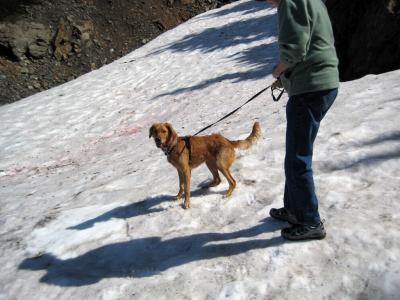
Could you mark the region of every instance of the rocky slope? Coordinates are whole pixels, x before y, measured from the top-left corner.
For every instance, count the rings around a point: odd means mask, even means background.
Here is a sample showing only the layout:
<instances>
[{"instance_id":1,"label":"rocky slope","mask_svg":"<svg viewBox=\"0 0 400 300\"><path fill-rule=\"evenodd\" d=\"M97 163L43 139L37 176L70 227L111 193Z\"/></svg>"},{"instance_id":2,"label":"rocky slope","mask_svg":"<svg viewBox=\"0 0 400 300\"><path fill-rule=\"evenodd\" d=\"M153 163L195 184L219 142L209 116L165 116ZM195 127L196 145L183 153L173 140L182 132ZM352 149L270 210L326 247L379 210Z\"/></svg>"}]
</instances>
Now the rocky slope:
<instances>
[{"instance_id":1,"label":"rocky slope","mask_svg":"<svg viewBox=\"0 0 400 300\"><path fill-rule=\"evenodd\" d=\"M43 90L73 79L80 75L97 68L118 58L146 43L161 33L176 26L194 16L200 13L219 6L231 1L206 0L98 0L0 0L0 104L9 103Z\"/></svg>"}]
</instances>

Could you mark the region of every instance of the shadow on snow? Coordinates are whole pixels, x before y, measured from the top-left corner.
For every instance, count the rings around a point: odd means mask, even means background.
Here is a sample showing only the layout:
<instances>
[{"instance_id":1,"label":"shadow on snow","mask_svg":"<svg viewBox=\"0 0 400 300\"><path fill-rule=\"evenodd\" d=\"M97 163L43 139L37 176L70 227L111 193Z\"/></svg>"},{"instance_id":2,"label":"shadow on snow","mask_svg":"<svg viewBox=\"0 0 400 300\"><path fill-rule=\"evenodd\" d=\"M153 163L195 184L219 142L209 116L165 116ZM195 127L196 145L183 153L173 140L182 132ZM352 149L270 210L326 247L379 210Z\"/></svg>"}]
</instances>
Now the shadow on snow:
<instances>
[{"instance_id":1,"label":"shadow on snow","mask_svg":"<svg viewBox=\"0 0 400 300\"><path fill-rule=\"evenodd\" d=\"M271 232L281 229L285 223L266 218L257 225L253 227L229 233L201 233L164 240L160 237L150 237L132 240L103 246L83 254L77 257L63 260L47 253L39 257L26 259L20 264L19 269L28 270L46 270L46 274L41 278L39 282L61 286L80 286L93 284L105 278L128 277L147 277L155 275L172 268L192 262L241 254L251 250L277 246L281 245L285 241L280 237L274 237L270 239L255 239L237 242L231 240L241 238L251 238L266 232Z\"/></svg>"},{"instance_id":2,"label":"shadow on snow","mask_svg":"<svg viewBox=\"0 0 400 300\"><path fill-rule=\"evenodd\" d=\"M159 195L157 196L149 197L141 201L126 205L117 207L94 218L73 226L66 228L72 230L84 230L93 227L97 223L105 222L111 219L115 218L120 219L124 219L131 218L143 215L147 215L152 213L156 213L165 210L164 208L157 208L157 206L164 202L170 201L174 201L174 197L170 195ZM195 197L213 194L219 194L223 195L223 192L212 191L212 190L203 187L198 189L191 192L191 197L194 198ZM183 201L182 199L177 201Z\"/></svg>"},{"instance_id":3,"label":"shadow on snow","mask_svg":"<svg viewBox=\"0 0 400 300\"><path fill-rule=\"evenodd\" d=\"M245 71L226 74L212 78L188 87L178 89L158 95L155 98L171 95L175 95L190 91L200 90L222 81L238 82L246 80L256 80L270 75L278 53L278 46L274 39L277 35L276 14L271 15L259 16L252 18L229 23L220 27L208 28L201 32L185 36L182 40L171 43L149 54L148 56L160 54L166 51L177 52L190 52L199 51L203 53L211 53L215 51L230 48L242 44L248 44L270 38L270 40L261 45L253 46L243 51L239 51L226 58L237 62L238 65L247 65L251 68ZM252 2L245 2L245 3L235 6L228 12L221 11L214 14L223 14L232 12L246 14L254 12L263 9L268 9L268 5Z\"/></svg>"},{"instance_id":4,"label":"shadow on snow","mask_svg":"<svg viewBox=\"0 0 400 300\"><path fill-rule=\"evenodd\" d=\"M276 55L273 53L277 53L278 49L276 43L272 44L267 44L251 48L244 51L239 54L232 55L231 57L238 61L238 63L245 63L252 66L252 70L248 71L224 74L220 76L205 80L195 85L178 89L157 95L154 99L166 96L177 95L203 89L218 83L225 81L234 82L238 82L246 80L254 80L264 78L272 73L272 69L276 62Z\"/></svg>"},{"instance_id":5,"label":"shadow on snow","mask_svg":"<svg viewBox=\"0 0 400 300\"><path fill-rule=\"evenodd\" d=\"M105 222L113 218L125 219L147 214L159 212L164 210L161 208L152 208L164 202L168 201L172 201L173 197L166 195L159 195L161 196L150 197L141 201L133 203L128 205L122 206L117 207L95 218L86 221L77 225L69 227L66 229L81 230L87 229L93 227L97 223Z\"/></svg>"},{"instance_id":6,"label":"shadow on snow","mask_svg":"<svg viewBox=\"0 0 400 300\"><path fill-rule=\"evenodd\" d=\"M326 172L339 171L349 169L353 169L357 168L361 166L370 166L381 163L385 161L392 160L400 158L400 149L395 143L400 140L400 131L392 131L378 136L369 140L365 141L352 141L349 145L359 148L365 147L369 147L386 143L392 143L397 146L388 147L386 151L382 151L379 153L374 153L364 154L357 158L347 160L333 161L328 161L322 165L322 170Z\"/></svg>"},{"instance_id":7,"label":"shadow on snow","mask_svg":"<svg viewBox=\"0 0 400 300\"><path fill-rule=\"evenodd\" d=\"M198 17L198 19L213 19L211 18L226 16L231 14L240 13L243 15L255 13L261 9L265 9L271 7L266 3L258 3L254 1L250 1L248 2L244 2L244 3L232 6L229 8L224 7L224 9L220 9L214 10L203 16Z\"/></svg>"}]
</instances>

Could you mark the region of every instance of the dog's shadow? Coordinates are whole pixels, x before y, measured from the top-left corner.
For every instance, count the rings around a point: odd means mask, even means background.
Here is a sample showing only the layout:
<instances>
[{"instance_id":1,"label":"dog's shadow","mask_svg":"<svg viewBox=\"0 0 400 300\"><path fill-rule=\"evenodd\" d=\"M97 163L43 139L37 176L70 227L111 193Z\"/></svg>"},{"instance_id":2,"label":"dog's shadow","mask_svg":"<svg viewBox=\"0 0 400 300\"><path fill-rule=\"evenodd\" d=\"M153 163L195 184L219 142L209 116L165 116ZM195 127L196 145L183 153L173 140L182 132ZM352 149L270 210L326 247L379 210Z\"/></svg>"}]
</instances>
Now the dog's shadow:
<instances>
[{"instance_id":1,"label":"dog's shadow","mask_svg":"<svg viewBox=\"0 0 400 300\"><path fill-rule=\"evenodd\" d=\"M214 195L219 195L223 196L226 192L225 190L220 190L218 191L214 189L216 187L211 187L210 185L212 181L210 180L205 180L197 185L197 189L191 191L191 197L198 197L202 196L211 195L216 194Z\"/></svg>"},{"instance_id":2,"label":"dog's shadow","mask_svg":"<svg viewBox=\"0 0 400 300\"><path fill-rule=\"evenodd\" d=\"M86 221L82 223L66 228L73 230L84 230L93 227L96 223L105 222L113 218L117 218L124 219L135 217L142 215L146 215L152 213L160 212L164 210L163 208L154 208L164 202L169 201L173 201L174 197L170 195L157 195L159 196L150 197L138 202L133 203L128 205L122 206L117 207L94 218Z\"/></svg>"},{"instance_id":3,"label":"dog's shadow","mask_svg":"<svg viewBox=\"0 0 400 300\"><path fill-rule=\"evenodd\" d=\"M138 202L133 203L128 205L122 206L117 207L94 218L73 226L68 227L67 229L74 230L84 230L93 227L97 223L105 222L113 218L126 219L148 214L152 213L156 213L165 210L165 208L155 208L161 203L169 201L179 203L183 205L183 198L176 200L174 195L159 195L158 196L150 197ZM214 191L207 187L207 182L200 183L201 187L191 192L191 197L199 197L214 194L222 195L225 193L221 191Z\"/></svg>"}]
</instances>

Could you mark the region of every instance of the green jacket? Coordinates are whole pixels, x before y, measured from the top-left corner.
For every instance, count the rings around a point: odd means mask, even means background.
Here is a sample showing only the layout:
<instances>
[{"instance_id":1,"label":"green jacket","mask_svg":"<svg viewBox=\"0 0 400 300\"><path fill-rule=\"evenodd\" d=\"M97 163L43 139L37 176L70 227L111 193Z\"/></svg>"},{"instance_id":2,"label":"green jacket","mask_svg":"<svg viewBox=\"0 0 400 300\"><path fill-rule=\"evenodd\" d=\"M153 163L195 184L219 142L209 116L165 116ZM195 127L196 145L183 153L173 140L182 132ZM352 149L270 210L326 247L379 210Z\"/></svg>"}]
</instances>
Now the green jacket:
<instances>
[{"instance_id":1,"label":"green jacket","mask_svg":"<svg viewBox=\"0 0 400 300\"><path fill-rule=\"evenodd\" d=\"M289 66L289 69L284 72L281 77L283 85L290 96L311 92L337 88L339 85L338 61L334 44L334 38L330 19L325 5L322 0L281 0L278 8L279 30L279 39L278 37L280 61Z\"/></svg>"}]
</instances>

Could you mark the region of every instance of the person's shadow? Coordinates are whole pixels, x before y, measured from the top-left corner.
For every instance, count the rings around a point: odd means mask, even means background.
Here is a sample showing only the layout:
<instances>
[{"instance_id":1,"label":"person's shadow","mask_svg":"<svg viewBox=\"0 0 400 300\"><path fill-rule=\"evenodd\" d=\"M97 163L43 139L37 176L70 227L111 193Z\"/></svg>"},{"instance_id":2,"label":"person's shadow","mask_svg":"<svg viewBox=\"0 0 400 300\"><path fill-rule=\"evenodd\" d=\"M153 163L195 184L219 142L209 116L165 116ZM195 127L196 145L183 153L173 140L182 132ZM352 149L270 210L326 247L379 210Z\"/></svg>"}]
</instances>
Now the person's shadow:
<instances>
[{"instance_id":1,"label":"person's shadow","mask_svg":"<svg viewBox=\"0 0 400 300\"><path fill-rule=\"evenodd\" d=\"M277 246L285 242L280 236L269 239L255 239L238 242L232 240L240 238L252 238L262 233L275 231L280 229L286 224L267 217L254 227L229 233L202 233L165 240L158 236L138 239L103 246L88 252L77 257L63 260L56 257L48 252L38 257L26 259L19 265L19 269L28 270L46 270L47 272L40 281L50 284L62 286L81 286L95 283L105 278L122 277L145 277L154 275L174 267L197 261L240 254L250 250Z\"/></svg>"}]
</instances>

